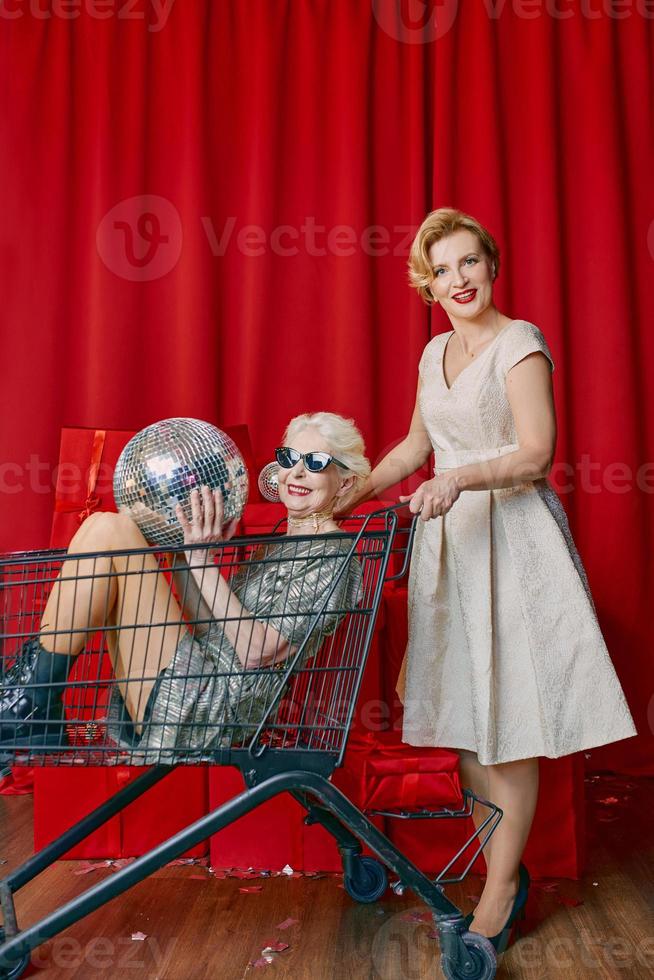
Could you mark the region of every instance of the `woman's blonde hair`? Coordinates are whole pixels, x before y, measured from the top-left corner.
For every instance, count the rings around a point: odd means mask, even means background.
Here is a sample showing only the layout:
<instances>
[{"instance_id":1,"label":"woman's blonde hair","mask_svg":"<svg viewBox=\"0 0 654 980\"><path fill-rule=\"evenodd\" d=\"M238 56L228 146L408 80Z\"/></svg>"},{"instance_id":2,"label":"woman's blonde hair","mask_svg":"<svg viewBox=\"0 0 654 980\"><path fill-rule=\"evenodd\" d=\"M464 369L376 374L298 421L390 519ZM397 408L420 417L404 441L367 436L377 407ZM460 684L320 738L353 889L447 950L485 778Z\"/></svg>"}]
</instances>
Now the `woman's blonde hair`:
<instances>
[{"instance_id":1,"label":"woman's blonde hair","mask_svg":"<svg viewBox=\"0 0 654 980\"><path fill-rule=\"evenodd\" d=\"M430 306L434 301L430 288L434 278L433 270L429 257L429 251L433 244L461 229L468 230L475 234L479 241L482 250L490 261L493 272L493 281L498 277L500 264L500 252L493 236L473 217L457 209L444 207L429 213L422 223L412 243L408 263L409 271L408 276L410 284L415 287L424 301Z\"/></svg>"},{"instance_id":2,"label":"woman's blonde hair","mask_svg":"<svg viewBox=\"0 0 654 980\"><path fill-rule=\"evenodd\" d=\"M347 466L347 472L339 470L345 480L349 475L354 477L352 488L340 499L339 510L346 509L348 501L353 497L371 472L371 465L365 454L365 445L362 435L352 419L347 419L337 414L329 412L304 413L293 418L288 425L283 437L285 445L298 434L308 427L315 428L327 443L334 457Z\"/></svg>"}]
</instances>

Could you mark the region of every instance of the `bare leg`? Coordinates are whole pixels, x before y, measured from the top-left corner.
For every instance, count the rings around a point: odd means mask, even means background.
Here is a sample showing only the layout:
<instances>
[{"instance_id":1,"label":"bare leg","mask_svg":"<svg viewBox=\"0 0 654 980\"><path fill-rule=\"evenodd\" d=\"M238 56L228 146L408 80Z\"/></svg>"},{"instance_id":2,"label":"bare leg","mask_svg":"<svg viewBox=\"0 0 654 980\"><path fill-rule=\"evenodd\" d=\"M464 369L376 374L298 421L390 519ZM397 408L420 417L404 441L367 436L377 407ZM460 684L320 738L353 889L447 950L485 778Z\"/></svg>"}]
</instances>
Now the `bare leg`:
<instances>
[{"instance_id":1,"label":"bare leg","mask_svg":"<svg viewBox=\"0 0 654 980\"><path fill-rule=\"evenodd\" d=\"M458 750L460 759L460 769L463 787L471 790L479 797L486 800L490 800L490 795L488 773L488 767L479 764L476 753L465 750ZM476 828L478 829L489 814L483 807L475 805L472 818ZM489 868L492 845L492 837L484 848L483 853L487 868ZM483 833L488 833L488 826Z\"/></svg>"},{"instance_id":2,"label":"bare leg","mask_svg":"<svg viewBox=\"0 0 654 980\"><path fill-rule=\"evenodd\" d=\"M106 635L115 673L132 719L138 721L142 720L148 697L159 672L170 663L184 628L181 611L164 576L159 572L157 562L152 554L140 555L114 555L81 559L70 557L65 561L49 597L43 616L40 640L45 648L56 653L79 654L89 635L106 624L120 627L118 631L108 631ZM68 549L69 554L145 548L148 544L133 521L125 516L106 512L90 516L74 537Z\"/></svg>"},{"instance_id":3,"label":"bare leg","mask_svg":"<svg viewBox=\"0 0 654 980\"><path fill-rule=\"evenodd\" d=\"M488 798L503 810L503 817L493 836L492 855L488 869L487 880L471 926L471 930L491 937L500 932L507 920L518 889L518 869L534 816L538 794L539 773L537 757L513 762L488 766Z\"/></svg>"}]
</instances>

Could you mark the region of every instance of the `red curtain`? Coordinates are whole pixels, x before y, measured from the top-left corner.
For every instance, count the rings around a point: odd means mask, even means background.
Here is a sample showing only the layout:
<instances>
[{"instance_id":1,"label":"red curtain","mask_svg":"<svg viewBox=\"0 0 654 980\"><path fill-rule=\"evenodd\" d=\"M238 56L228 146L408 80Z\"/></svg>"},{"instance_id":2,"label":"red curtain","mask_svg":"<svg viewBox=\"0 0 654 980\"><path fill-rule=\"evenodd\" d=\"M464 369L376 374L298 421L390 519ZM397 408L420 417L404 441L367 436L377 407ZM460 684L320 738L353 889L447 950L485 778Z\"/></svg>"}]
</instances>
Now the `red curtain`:
<instances>
[{"instance_id":1,"label":"red curtain","mask_svg":"<svg viewBox=\"0 0 654 980\"><path fill-rule=\"evenodd\" d=\"M639 728L639 738L592 753L592 763L653 773L654 680L652 623L654 339L648 307L654 264L653 136L652 111L654 12L645 0L463 3L414 0L176 0L5 0L0 6L0 237L2 286L1 549L42 546L48 539L60 426L73 424L130 430L171 415L197 416L225 425L249 422L259 456L267 457L293 413L323 407L356 417L375 459L404 434L413 406L417 360L430 334L450 327L438 310L430 314L406 284L406 258L412 233L429 209L447 204L472 212L495 233L504 254L496 298L501 311L537 322L553 349L560 435L554 477L587 567L605 635Z\"/></svg>"}]
</instances>

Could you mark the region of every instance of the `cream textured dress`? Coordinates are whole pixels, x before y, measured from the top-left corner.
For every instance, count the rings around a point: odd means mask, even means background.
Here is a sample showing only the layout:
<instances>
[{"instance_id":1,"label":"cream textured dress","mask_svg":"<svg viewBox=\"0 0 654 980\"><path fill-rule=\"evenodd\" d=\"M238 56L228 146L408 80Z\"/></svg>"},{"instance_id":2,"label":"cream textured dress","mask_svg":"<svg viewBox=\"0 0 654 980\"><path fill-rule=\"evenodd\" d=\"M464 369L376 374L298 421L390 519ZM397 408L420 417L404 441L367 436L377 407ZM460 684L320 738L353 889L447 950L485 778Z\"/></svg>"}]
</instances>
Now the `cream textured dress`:
<instances>
[{"instance_id":1,"label":"cream textured dress","mask_svg":"<svg viewBox=\"0 0 654 980\"><path fill-rule=\"evenodd\" d=\"M561 502L545 478L510 488L463 492L446 516L418 523L409 581L409 639L407 651L403 740L411 745L466 749L476 752L482 765L540 756L553 758L636 735L636 730L599 627L584 568L575 547ZM435 451L435 472L491 458L519 448L505 385L506 372L531 352L542 351L554 365L543 335L535 325L523 320L512 320L447 388L443 370L443 352L453 330L435 337L426 347L420 362L420 411Z\"/></svg>"}]
</instances>

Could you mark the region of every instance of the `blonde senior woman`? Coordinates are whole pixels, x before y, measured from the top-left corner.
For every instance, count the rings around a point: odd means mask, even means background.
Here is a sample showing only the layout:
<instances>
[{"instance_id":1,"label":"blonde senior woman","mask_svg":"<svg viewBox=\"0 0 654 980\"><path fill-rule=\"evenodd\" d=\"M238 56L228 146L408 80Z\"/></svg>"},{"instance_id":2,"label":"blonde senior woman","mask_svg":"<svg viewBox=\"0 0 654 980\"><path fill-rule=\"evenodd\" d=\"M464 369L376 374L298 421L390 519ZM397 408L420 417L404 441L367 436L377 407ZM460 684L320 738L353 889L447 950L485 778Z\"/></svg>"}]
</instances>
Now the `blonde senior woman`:
<instances>
[{"instance_id":1,"label":"blonde senior woman","mask_svg":"<svg viewBox=\"0 0 654 980\"><path fill-rule=\"evenodd\" d=\"M507 316L494 305L493 290L500 266L499 250L491 234L474 218L454 209L442 208L427 215L411 244L409 280L427 304L440 303L453 328L431 339L420 360L416 403L408 434L376 467L353 503L377 494L419 469L434 451L436 474L407 499L412 512L420 515L409 581L409 642L397 690L404 701L403 740L417 746L446 746L459 750L464 783L502 808L505 817L485 850L488 875L481 899L467 921L471 929L489 937L499 951L511 942L513 925L523 915L529 886L528 872L520 862L532 822L538 795L538 756L555 758L637 734L598 624L586 574L574 544L563 507L547 479L555 452L556 422L551 379L554 363L543 334L532 322Z\"/></svg>"},{"instance_id":2,"label":"blonde senior woman","mask_svg":"<svg viewBox=\"0 0 654 980\"><path fill-rule=\"evenodd\" d=\"M28 641L0 686L0 740L43 736L63 714L61 698L72 662L83 649L89 633L108 625L119 628L106 633L117 684L112 689L108 730L117 743L143 751L154 761L161 750L200 750L235 739L239 723L257 724L279 682L278 673L259 669L278 666L296 652L325 596L330 592L351 542L328 536L339 529L332 516L337 503L344 507L371 471L362 437L352 421L328 412L301 415L292 420L277 451L279 495L287 510L287 533L276 538L254 562L245 562L232 579L224 579L203 548L186 551L186 562L173 574L180 606L153 555L112 555L79 559L74 555L148 548L142 533L128 516L106 512L90 516L75 535L44 610L39 636ZM191 496L191 521L177 507L185 544L214 543L232 536L234 522L223 532L222 494L205 486ZM307 643L305 654L308 659L358 600L362 578L360 562L354 557L331 593L324 615ZM207 622L189 629L183 620L182 607L187 620Z\"/></svg>"}]
</instances>

